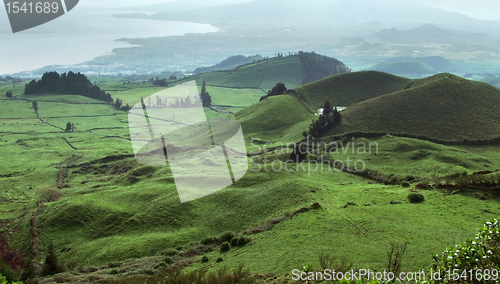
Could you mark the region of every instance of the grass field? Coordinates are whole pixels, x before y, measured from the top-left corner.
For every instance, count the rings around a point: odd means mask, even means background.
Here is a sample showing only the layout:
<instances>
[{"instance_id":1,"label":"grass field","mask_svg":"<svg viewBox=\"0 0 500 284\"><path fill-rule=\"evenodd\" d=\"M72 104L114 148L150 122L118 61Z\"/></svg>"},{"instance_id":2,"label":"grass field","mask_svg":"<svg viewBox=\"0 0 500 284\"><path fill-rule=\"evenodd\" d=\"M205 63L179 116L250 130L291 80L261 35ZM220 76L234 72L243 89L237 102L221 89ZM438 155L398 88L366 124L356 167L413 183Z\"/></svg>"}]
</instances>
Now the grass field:
<instances>
[{"instance_id":1,"label":"grass field","mask_svg":"<svg viewBox=\"0 0 500 284\"><path fill-rule=\"evenodd\" d=\"M350 106L343 114L342 128L337 131L403 129L396 116L421 121L411 129L419 133L437 127L446 135L477 135L472 127L467 134L458 127L452 131L438 123L461 123L460 117L445 107L454 106L474 124L479 119L493 128L499 119L490 107L498 104L496 91L485 84L465 81L450 75L436 76L421 82L372 71L336 76L295 89L306 96L307 102L293 94L272 96L257 104L262 92L255 89L238 90L211 86L206 87L216 104L234 106L220 113L206 109L207 117L232 115L241 123L248 153L268 147L269 152L248 156L250 169L243 178L224 190L189 203L180 203L170 166L142 166L133 157L127 114L101 102L82 97L57 95L19 96L15 99L0 99L0 223L5 224L0 231L0 236L8 239L11 247L22 249L30 238L30 218L38 206L37 202L51 190L60 191L63 196L44 202L44 209L37 215L41 244L45 252L50 244L54 245L61 264L75 263L79 266L99 266L118 261L128 263L136 258L136 268L119 268L115 274L104 268L99 270L107 279L154 272L154 266L166 257L161 253L174 249L181 252L171 258L176 262L191 264L187 269L233 267L243 262L252 273L272 273L283 279L289 277L292 270L308 264L319 267L318 255L323 251L350 258L358 268L383 270L390 241L407 241L409 245L403 264L403 271L428 269L433 265L432 254L472 237L487 218L499 217L500 209L499 197L484 191L466 190L456 195L440 189L422 190L425 200L422 204L410 204L406 197L419 181L445 182L450 175L487 170L498 173L500 166L500 146L447 146L417 139L394 137L344 139L341 146L377 143L370 153L341 149L337 152L323 151L309 153L309 158L337 160L344 163L362 160L365 168L385 176L414 177L410 187L380 183L359 175L336 171L326 165L310 162L286 171L284 163L290 156L291 149L269 150L273 146L301 141L303 132L316 117L310 110L321 106L325 97L336 105ZM221 254L216 246L209 249L199 243L206 238L218 236L226 231L242 234L251 239L250 243ZM113 96L131 102L155 93L156 89L144 86L116 91ZM74 270L68 273L88 278L83 282L98 282L102 279ZM40 117L45 123L37 119L31 100L38 100ZM75 132L63 132L67 122L75 123ZM376 120L379 110L388 112L386 120ZM329 136L314 141L328 143L336 142ZM303 210L318 201L320 208ZM202 254L210 260L205 263L200 261ZM46 254L42 253L37 261L43 261ZM205 252L192 254L201 247ZM488 127L480 129L486 136ZM459 97L464 106L455 103ZM417 116L419 110L429 112ZM379 123L380 129L369 123Z\"/></svg>"}]
</instances>

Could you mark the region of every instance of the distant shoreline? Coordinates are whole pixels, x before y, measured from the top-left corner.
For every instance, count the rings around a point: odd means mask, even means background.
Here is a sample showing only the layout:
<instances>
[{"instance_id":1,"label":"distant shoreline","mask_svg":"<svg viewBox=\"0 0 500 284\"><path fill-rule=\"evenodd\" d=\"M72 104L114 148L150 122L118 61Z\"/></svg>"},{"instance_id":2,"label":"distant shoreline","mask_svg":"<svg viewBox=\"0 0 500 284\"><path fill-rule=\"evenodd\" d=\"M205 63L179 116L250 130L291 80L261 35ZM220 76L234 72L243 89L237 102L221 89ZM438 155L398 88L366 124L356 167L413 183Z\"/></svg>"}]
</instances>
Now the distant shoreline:
<instances>
[{"instance_id":1,"label":"distant shoreline","mask_svg":"<svg viewBox=\"0 0 500 284\"><path fill-rule=\"evenodd\" d=\"M122 19L113 17L117 12L113 10L95 11L86 9L62 18L22 33L13 34L9 32L3 32L0 53L9 54L8 58L3 57L0 69L0 76L13 75L27 76L31 73L35 73L40 69L56 67L64 68L73 65L82 65L99 57L113 54L113 50L120 48L131 48L138 45L127 43L121 39L128 38L139 38L144 39L158 37L165 37L183 35L194 33L205 33L216 32L218 29L208 24L202 24L187 22L174 22L138 19Z\"/></svg>"}]
</instances>

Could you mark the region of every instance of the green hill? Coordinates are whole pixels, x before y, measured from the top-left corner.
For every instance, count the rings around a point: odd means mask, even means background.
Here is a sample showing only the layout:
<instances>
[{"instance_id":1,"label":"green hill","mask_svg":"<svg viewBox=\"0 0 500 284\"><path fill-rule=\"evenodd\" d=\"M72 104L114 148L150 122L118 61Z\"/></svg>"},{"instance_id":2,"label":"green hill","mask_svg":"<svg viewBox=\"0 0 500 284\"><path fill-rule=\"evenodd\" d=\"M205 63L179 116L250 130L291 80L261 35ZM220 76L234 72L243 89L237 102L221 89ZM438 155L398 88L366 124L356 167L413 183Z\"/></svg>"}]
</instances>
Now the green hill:
<instances>
[{"instance_id":1,"label":"green hill","mask_svg":"<svg viewBox=\"0 0 500 284\"><path fill-rule=\"evenodd\" d=\"M400 77L385 73L372 71L363 71L337 75L301 86L295 89L299 93L304 95L311 107L316 109L322 107L325 101L328 100L335 106L348 106L389 93L402 90L413 81L406 78Z\"/></svg>"},{"instance_id":2,"label":"green hill","mask_svg":"<svg viewBox=\"0 0 500 284\"><path fill-rule=\"evenodd\" d=\"M494 76L488 76L490 77L485 77L479 80L482 82L488 83L489 84L498 88L500 88L500 79Z\"/></svg>"},{"instance_id":3,"label":"green hill","mask_svg":"<svg viewBox=\"0 0 500 284\"><path fill-rule=\"evenodd\" d=\"M409 133L447 140L478 139L486 139L500 136L500 114L496 108L500 103L500 90L485 83L470 81L454 75L443 73L421 80L416 80L409 89L385 95L354 105L342 113L343 117L342 126L336 129L335 132L364 131L395 133Z\"/></svg>"},{"instance_id":4,"label":"green hill","mask_svg":"<svg viewBox=\"0 0 500 284\"><path fill-rule=\"evenodd\" d=\"M436 71L431 67L420 61L416 60L411 61L397 62L382 62L375 65L368 69L378 71L399 75L419 75L432 74Z\"/></svg>"},{"instance_id":5,"label":"green hill","mask_svg":"<svg viewBox=\"0 0 500 284\"><path fill-rule=\"evenodd\" d=\"M242 55L238 55L236 56L232 56L226 59L215 65L207 67L201 67L194 70L193 73L196 74L211 72L220 70L224 70L233 69L239 66L243 65L262 60L264 59L263 57L259 55L251 56L246 57Z\"/></svg>"},{"instance_id":6,"label":"green hill","mask_svg":"<svg viewBox=\"0 0 500 284\"><path fill-rule=\"evenodd\" d=\"M234 88L254 88L261 89L265 91L269 90L279 82L283 82L289 88L294 88L306 82L317 80L330 76L351 71L343 63L335 59L313 53L300 52L296 54L287 56L281 56L241 66L231 70L224 70L200 74L193 77L197 80L205 80L208 86L220 86Z\"/></svg>"},{"instance_id":7,"label":"green hill","mask_svg":"<svg viewBox=\"0 0 500 284\"><path fill-rule=\"evenodd\" d=\"M451 62L442 56L427 56L425 57L418 57L417 60L427 65L435 70L439 72L449 72L457 69L457 67Z\"/></svg>"}]
</instances>

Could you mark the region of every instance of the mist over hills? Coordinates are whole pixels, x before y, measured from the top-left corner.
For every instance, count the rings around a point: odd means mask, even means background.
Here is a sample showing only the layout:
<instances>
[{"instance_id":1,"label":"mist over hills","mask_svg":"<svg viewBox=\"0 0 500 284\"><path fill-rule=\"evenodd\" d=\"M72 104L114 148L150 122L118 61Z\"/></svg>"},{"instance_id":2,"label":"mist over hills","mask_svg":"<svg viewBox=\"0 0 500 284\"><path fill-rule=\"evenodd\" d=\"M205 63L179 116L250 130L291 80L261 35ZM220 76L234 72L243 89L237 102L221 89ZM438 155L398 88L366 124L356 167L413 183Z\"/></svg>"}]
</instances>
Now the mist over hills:
<instances>
[{"instance_id":1,"label":"mist over hills","mask_svg":"<svg viewBox=\"0 0 500 284\"><path fill-rule=\"evenodd\" d=\"M320 27L343 27L360 25L375 21L401 25L401 23L411 24L415 27L424 24L432 23L450 29L455 29L470 32L484 32L494 34L499 34L500 23L484 21L472 18L459 13L451 12L425 5L395 1L353 1L347 0L329 1L319 0L305 1L267 0L256 0L251 2L211 7L195 8L195 6L190 10L179 13L173 3L171 7L167 4L153 6L160 12L148 17L152 19L165 20L180 20L211 24L219 27L251 29L280 26L293 27L315 26ZM126 15L117 15L121 17L129 17Z\"/></svg>"},{"instance_id":2,"label":"mist over hills","mask_svg":"<svg viewBox=\"0 0 500 284\"><path fill-rule=\"evenodd\" d=\"M404 30L399 30L395 28L382 30L369 37L370 39L382 42L393 43L411 43L415 44L428 43L461 43L466 42L485 43L491 40L491 36L485 33L469 33L453 31L441 28L439 28L432 24L427 24L414 29Z\"/></svg>"}]
</instances>

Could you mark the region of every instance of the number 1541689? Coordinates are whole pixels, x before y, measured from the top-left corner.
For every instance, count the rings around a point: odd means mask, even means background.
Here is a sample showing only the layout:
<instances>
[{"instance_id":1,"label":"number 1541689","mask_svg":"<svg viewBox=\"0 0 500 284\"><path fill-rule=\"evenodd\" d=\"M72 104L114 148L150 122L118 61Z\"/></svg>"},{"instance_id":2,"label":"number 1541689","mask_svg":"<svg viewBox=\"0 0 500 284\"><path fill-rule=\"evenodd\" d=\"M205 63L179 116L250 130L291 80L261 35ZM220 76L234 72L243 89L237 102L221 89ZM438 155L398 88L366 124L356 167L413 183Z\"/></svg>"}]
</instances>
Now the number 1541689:
<instances>
[{"instance_id":1,"label":"number 1541689","mask_svg":"<svg viewBox=\"0 0 500 284\"><path fill-rule=\"evenodd\" d=\"M7 13L9 14L13 13L14 14L22 13L27 14L31 14L35 13L40 14L44 14L57 13L59 9L59 6L57 2L6 2L5 5L7 9Z\"/></svg>"}]
</instances>

